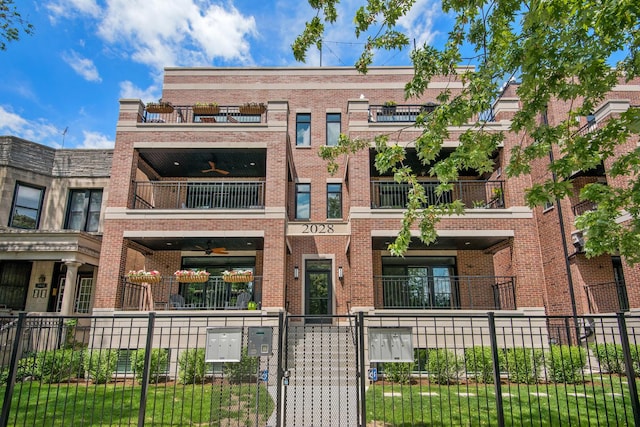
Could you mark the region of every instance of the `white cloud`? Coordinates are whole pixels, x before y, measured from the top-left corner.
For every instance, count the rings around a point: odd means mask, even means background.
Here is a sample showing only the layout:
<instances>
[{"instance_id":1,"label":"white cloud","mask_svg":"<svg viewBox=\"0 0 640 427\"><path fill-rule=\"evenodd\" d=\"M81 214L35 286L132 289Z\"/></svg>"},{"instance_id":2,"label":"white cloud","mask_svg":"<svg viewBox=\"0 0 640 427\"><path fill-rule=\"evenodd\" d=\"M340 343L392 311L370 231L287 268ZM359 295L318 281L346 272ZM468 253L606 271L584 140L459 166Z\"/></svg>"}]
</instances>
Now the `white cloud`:
<instances>
[{"instance_id":1,"label":"white cloud","mask_svg":"<svg viewBox=\"0 0 640 427\"><path fill-rule=\"evenodd\" d=\"M157 100L159 97L160 89L157 85L153 85L145 89L140 88L130 81L124 81L120 83L120 98L135 99L140 99L146 102Z\"/></svg>"},{"instance_id":2,"label":"white cloud","mask_svg":"<svg viewBox=\"0 0 640 427\"><path fill-rule=\"evenodd\" d=\"M101 11L100 7L95 0L59 0L46 4L45 6L50 12L49 17L50 21L54 23L61 17L64 18L68 18L79 15L87 15L96 18L100 15Z\"/></svg>"},{"instance_id":3,"label":"white cloud","mask_svg":"<svg viewBox=\"0 0 640 427\"><path fill-rule=\"evenodd\" d=\"M98 27L98 34L107 42L120 45L125 48L133 60L158 69L168 66L185 66L210 65L214 60L251 62L250 47L247 38L256 34L256 26L254 17L242 15L232 4L222 6L196 0L107 0L107 5Z\"/></svg>"},{"instance_id":4,"label":"white cloud","mask_svg":"<svg viewBox=\"0 0 640 427\"><path fill-rule=\"evenodd\" d=\"M62 55L63 60L78 74L88 81L97 82L101 82L102 80L96 67L92 60L85 58L81 57L77 52L73 51L65 52Z\"/></svg>"},{"instance_id":5,"label":"white cloud","mask_svg":"<svg viewBox=\"0 0 640 427\"><path fill-rule=\"evenodd\" d=\"M406 29L406 33L410 40L415 39L418 46L425 44L430 44L438 33L434 28L434 22L436 17L442 13L441 9L439 4L430 0L417 0L409 12L403 17L398 20L398 25Z\"/></svg>"},{"instance_id":6,"label":"white cloud","mask_svg":"<svg viewBox=\"0 0 640 427\"><path fill-rule=\"evenodd\" d=\"M111 140L105 135L98 132L83 131L84 141L76 148L114 148L115 141Z\"/></svg>"},{"instance_id":7,"label":"white cloud","mask_svg":"<svg viewBox=\"0 0 640 427\"><path fill-rule=\"evenodd\" d=\"M62 139L60 130L56 127L44 119L29 120L0 105L0 134L13 135L38 143L55 147L59 146Z\"/></svg>"}]
</instances>

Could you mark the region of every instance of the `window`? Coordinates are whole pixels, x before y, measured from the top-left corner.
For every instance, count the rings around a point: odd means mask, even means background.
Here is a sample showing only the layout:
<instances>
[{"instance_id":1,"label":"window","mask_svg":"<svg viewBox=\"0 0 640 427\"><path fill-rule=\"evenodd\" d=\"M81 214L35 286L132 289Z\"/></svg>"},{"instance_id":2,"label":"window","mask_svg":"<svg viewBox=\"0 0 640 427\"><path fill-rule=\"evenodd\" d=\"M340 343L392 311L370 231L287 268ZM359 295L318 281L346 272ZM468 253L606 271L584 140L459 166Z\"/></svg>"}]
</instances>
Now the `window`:
<instances>
[{"instance_id":1,"label":"window","mask_svg":"<svg viewBox=\"0 0 640 427\"><path fill-rule=\"evenodd\" d=\"M9 225L11 227L27 229L37 229L41 211L44 188L40 188L18 183L16 187Z\"/></svg>"},{"instance_id":2,"label":"window","mask_svg":"<svg viewBox=\"0 0 640 427\"><path fill-rule=\"evenodd\" d=\"M331 219L342 218L342 184L327 184L327 218Z\"/></svg>"},{"instance_id":3,"label":"window","mask_svg":"<svg viewBox=\"0 0 640 427\"><path fill-rule=\"evenodd\" d=\"M0 303L8 308L15 310L24 310L27 297L32 264L27 261L0 261Z\"/></svg>"},{"instance_id":4,"label":"window","mask_svg":"<svg viewBox=\"0 0 640 427\"><path fill-rule=\"evenodd\" d=\"M310 127L311 115L307 113L303 114L297 114L296 119L296 146L311 146L310 133Z\"/></svg>"},{"instance_id":5,"label":"window","mask_svg":"<svg viewBox=\"0 0 640 427\"><path fill-rule=\"evenodd\" d=\"M341 113L327 113L326 132L326 146L334 146L338 144L338 141L341 130Z\"/></svg>"},{"instance_id":6,"label":"window","mask_svg":"<svg viewBox=\"0 0 640 427\"><path fill-rule=\"evenodd\" d=\"M90 311L91 298L93 286L93 278L89 277L81 277L76 294L75 308L75 312L80 313L89 313Z\"/></svg>"},{"instance_id":7,"label":"window","mask_svg":"<svg viewBox=\"0 0 640 427\"><path fill-rule=\"evenodd\" d=\"M296 184L296 219L310 219L310 184Z\"/></svg>"},{"instance_id":8,"label":"window","mask_svg":"<svg viewBox=\"0 0 640 427\"><path fill-rule=\"evenodd\" d=\"M73 190L70 192L69 205L67 211L67 216L65 226L66 229L94 232L98 231L102 198L102 189L95 190Z\"/></svg>"}]
</instances>

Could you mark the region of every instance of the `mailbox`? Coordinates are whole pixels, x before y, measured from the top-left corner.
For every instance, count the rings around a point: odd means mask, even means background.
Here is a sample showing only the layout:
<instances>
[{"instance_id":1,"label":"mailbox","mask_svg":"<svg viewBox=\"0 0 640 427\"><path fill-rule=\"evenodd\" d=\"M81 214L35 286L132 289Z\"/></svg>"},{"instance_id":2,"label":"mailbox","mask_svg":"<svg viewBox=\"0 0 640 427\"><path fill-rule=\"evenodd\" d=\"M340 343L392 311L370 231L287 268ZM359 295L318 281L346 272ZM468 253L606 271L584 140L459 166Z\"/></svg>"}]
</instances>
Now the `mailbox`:
<instances>
[{"instance_id":1,"label":"mailbox","mask_svg":"<svg viewBox=\"0 0 640 427\"><path fill-rule=\"evenodd\" d=\"M375 328L369 328L369 356L370 362L414 362L412 338L412 327L395 327L393 328L377 327Z\"/></svg>"},{"instance_id":2,"label":"mailbox","mask_svg":"<svg viewBox=\"0 0 640 427\"><path fill-rule=\"evenodd\" d=\"M205 362L240 362L241 358L242 336L242 328L225 327L223 328L207 328L207 336L205 358Z\"/></svg>"},{"instance_id":3,"label":"mailbox","mask_svg":"<svg viewBox=\"0 0 640 427\"><path fill-rule=\"evenodd\" d=\"M272 354L272 349L273 331L271 327L248 327L248 348L247 352L248 356L268 356Z\"/></svg>"}]
</instances>

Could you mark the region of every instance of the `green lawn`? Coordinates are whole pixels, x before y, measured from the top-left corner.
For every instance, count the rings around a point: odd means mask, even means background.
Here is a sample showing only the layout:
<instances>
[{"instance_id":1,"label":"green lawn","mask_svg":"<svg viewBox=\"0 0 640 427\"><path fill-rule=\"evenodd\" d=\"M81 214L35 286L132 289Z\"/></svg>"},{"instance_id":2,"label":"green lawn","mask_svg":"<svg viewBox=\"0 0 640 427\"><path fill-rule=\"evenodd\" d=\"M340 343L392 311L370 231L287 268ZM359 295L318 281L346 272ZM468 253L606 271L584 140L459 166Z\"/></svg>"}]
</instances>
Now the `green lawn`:
<instances>
[{"instance_id":1,"label":"green lawn","mask_svg":"<svg viewBox=\"0 0 640 427\"><path fill-rule=\"evenodd\" d=\"M72 425L85 426L136 425L140 406L141 386L121 383L104 385L70 384L42 384L35 382L16 383L8 425L67 426ZM256 383L235 385L221 384L188 385L170 384L149 385L144 425L155 426L218 425L231 425L254 426L256 419ZM262 383L259 387L259 399L258 404L259 424L264 426L274 409L274 402ZM4 396L5 388L0 386L0 396Z\"/></svg>"},{"instance_id":2,"label":"green lawn","mask_svg":"<svg viewBox=\"0 0 640 427\"><path fill-rule=\"evenodd\" d=\"M632 408L625 383L615 379L616 384L595 385L590 383L582 385L548 384L528 385L502 385L505 424L512 426L556 426L633 425ZM366 394L367 422L378 421L377 426L466 426L497 425L496 399L493 385L455 385L451 386L425 385L379 385L371 385Z\"/></svg>"}]
</instances>

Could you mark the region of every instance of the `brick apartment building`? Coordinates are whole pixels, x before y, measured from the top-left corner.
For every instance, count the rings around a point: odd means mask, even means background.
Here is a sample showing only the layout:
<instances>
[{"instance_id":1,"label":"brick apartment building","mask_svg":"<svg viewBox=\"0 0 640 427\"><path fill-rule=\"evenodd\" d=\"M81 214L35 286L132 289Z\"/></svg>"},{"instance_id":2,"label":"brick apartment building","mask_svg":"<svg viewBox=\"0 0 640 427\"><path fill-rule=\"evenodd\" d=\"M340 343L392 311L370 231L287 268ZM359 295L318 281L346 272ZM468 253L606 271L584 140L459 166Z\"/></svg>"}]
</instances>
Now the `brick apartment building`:
<instances>
[{"instance_id":1,"label":"brick apartment building","mask_svg":"<svg viewBox=\"0 0 640 427\"><path fill-rule=\"evenodd\" d=\"M532 175L509 179L504 172L511 147L523 138L507 133L503 146L495 154L495 168L491 173L462 175L451 192L437 197L433 179L419 162L412 144L420 132L411 127L419 113L433 109L442 90L460 90L460 81L434 79L421 99L404 100L404 86L414 70L403 67L379 67L362 76L350 68L167 68L161 100L171 105L155 110L136 99L121 100L110 182L101 185L113 189L102 201L102 236L99 267L91 297L93 313L139 310L233 310L246 307L249 299L263 311L287 310L291 314L342 314L360 310L380 312L420 310L506 310L525 313L572 314L601 313L640 308L639 272L614 255L587 259L581 251L582 235L573 226L575 215L588 208L576 196L543 208L530 209L524 204L523 190L546 175L544 162L535 163ZM438 242L426 247L415 238L404 257L391 257L386 248L398 233L408 188L375 171L373 148L345 157L337 174L332 176L318 153L319 146L335 144L339 133L368 140L382 133L390 135L389 141L408 147L408 162L420 176L432 204L460 198L467 208L464 215L444 218L438 225ZM585 132L632 105L639 105L639 81L618 86L592 116L583 119ZM506 132L519 103L512 83L493 107L493 118L484 128ZM41 269L47 278L56 273L56 261L44 269L34 259L23 309L46 310L30 300ZM30 176L3 181L3 207L16 206L17 182L43 186ZM577 191L588 182L609 181L605 165L597 170L576 172L572 178ZM207 282L198 283L178 282L172 273L180 269L204 269L211 273ZM133 283L126 275L129 270L158 270L162 278L156 283ZM237 284L225 281L223 271L250 270L251 279ZM452 128L442 151L445 157L468 126ZM553 104L547 118L552 123L563 119L566 105ZM8 228L0 239L22 233L15 231L5 208L0 217ZM3 253L3 287L8 266L18 258L17 253ZM52 229L64 223L58 211Z\"/></svg>"}]
</instances>

